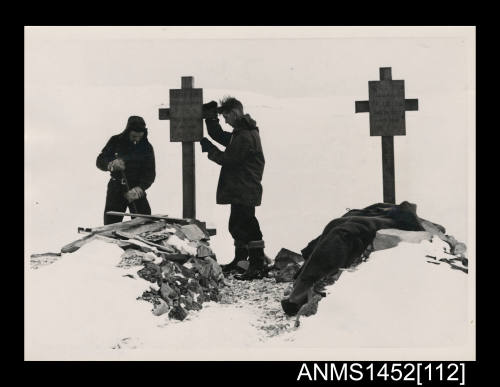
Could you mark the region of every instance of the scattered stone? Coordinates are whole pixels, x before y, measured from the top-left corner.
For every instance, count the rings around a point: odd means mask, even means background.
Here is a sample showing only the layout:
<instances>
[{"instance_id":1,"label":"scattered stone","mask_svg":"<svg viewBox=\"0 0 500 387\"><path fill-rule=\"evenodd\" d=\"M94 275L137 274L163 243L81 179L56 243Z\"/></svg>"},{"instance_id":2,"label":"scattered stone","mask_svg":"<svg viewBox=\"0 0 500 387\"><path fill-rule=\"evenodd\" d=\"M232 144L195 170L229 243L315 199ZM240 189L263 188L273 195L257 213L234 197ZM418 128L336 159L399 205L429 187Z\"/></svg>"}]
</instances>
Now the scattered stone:
<instances>
[{"instance_id":1,"label":"scattered stone","mask_svg":"<svg viewBox=\"0 0 500 387\"><path fill-rule=\"evenodd\" d=\"M160 288L160 293L163 299L167 299L169 298L174 299L178 296L178 292L171 287L169 285L167 282L163 282Z\"/></svg>"},{"instance_id":2,"label":"scattered stone","mask_svg":"<svg viewBox=\"0 0 500 387\"><path fill-rule=\"evenodd\" d=\"M198 272L202 278L207 279L211 279L215 281L220 281L223 277L222 269L219 264L213 259L209 257L205 257L204 259L192 258L188 261L192 266L194 270Z\"/></svg>"},{"instance_id":3,"label":"scattered stone","mask_svg":"<svg viewBox=\"0 0 500 387\"><path fill-rule=\"evenodd\" d=\"M200 244L197 249L197 256L198 258L202 258L212 256L214 256L214 254L212 250L209 247L202 244Z\"/></svg>"},{"instance_id":4,"label":"scattered stone","mask_svg":"<svg viewBox=\"0 0 500 387\"><path fill-rule=\"evenodd\" d=\"M276 282L293 282L296 274L300 269L301 266L299 264L291 262L284 267L280 270L274 274L274 279L275 277Z\"/></svg>"},{"instance_id":5,"label":"scattered stone","mask_svg":"<svg viewBox=\"0 0 500 387\"><path fill-rule=\"evenodd\" d=\"M169 311L169 307L167 303L164 300L160 299L158 304L154 306L153 311L152 311L155 316L160 316L168 312Z\"/></svg>"},{"instance_id":6,"label":"scattered stone","mask_svg":"<svg viewBox=\"0 0 500 387\"><path fill-rule=\"evenodd\" d=\"M172 308L168 314L168 317L172 319L180 320L180 321L184 320L187 316L187 313L184 308L181 307L183 306L177 305Z\"/></svg>"},{"instance_id":7,"label":"scattered stone","mask_svg":"<svg viewBox=\"0 0 500 387\"><path fill-rule=\"evenodd\" d=\"M198 280L191 278L188 281L187 286L186 284L187 289L195 293L195 294L199 294L203 292L203 289L200 284Z\"/></svg>"},{"instance_id":8,"label":"scattered stone","mask_svg":"<svg viewBox=\"0 0 500 387\"><path fill-rule=\"evenodd\" d=\"M61 258L61 253L45 253L43 254L32 254L30 257L30 265L31 269L37 269L42 266L48 265L53 263Z\"/></svg>"},{"instance_id":9,"label":"scattered stone","mask_svg":"<svg viewBox=\"0 0 500 387\"><path fill-rule=\"evenodd\" d=\"M145 267L137 272L138 276L148 281L153 283L157 283L161 280L162 274L162 272L160 266L150 262L146 262Z\"/></svg>"},{"instance_id":10,"label":"scattered stone","mask_svg":"<svg viewBox=\"0 0 500 387\"><path fill-rule=\"evenodd\" d=\"M284 269L286 267L290 264L295 264L299 266L304 263L304 259L302 255L294 252L283 247L278 253L274 260L274 267L280 270Z\"/></svg>"},{"instance_id":11,"label":"scattered stone","mask_svg":"<svg viewBox=\"0 0 500 387\"><path fill-rule=\"evenodd\" d=\"M249 261L247 260L241 260L236 263L237 266L245 271L248 270L249 265Z\"/></svg>"},{"instance_id":12,"label":"scattered stone","mask_svg":"<svg viewBox=\"0 0 500 387\"><path fill-rule=\"evenodd\" d=\"M167 260L166 260L161 263L161 270L163 278L167 278L181 272L181 267L177 264L171 261Z\"/></svg>"},{"instance_id":13,"label":"scattered stone","mask_svg":"<svg viewBox=\"0 0 500 387\"><path fill-rule=\"evenodd\" d=\"M155 289L151 288L148 290L144 291L142 295L137 298L137 300L142 300L150 302L155 306L159 304L161 299L160 295L158 293Z\"/></svg>"},{"instance_id":14,"label":"scattered stone","mask_svg":"<svg viewBox=\"0 0 500 387\"><path fill-rule=\"evenodd\" d=\"M209 257L202 259L192 257L183 264L166 259L159 265L147 262L143 264L146 266L138 272L139 276L151 282L155 281L160 286L158 291L151 290L150 293L143 295L142 299L148 300L155 303L156 308L160 308L158 298L160 298L170 308L169 317L183 320L189 311L202 309L202 303L212 301L219 302L221 298L219 291L219 287L224 286L222 271L216 261ZM179 306L182 310L178 308L174 310L175 306Z\"/></svg>"},{"instance_id":15,"label":"scattered stone","mask_svg":"<svg viewBox=\"0 0 500 387\"><path fill-rule=\"evenodd\" d=\"M453 236L447 235L445 235L446 239L446 241L450 246L450 250L451 254L456 255L464 256L467 250L467 248L465 244L456 240Z\"/></svg>"},{"instance_id":16,"label":"scattered stone","mask_svg":"<svg viewBox=\"0 0 500 387\"><path fill-rule=\"evenodd\" d=\"M259 331L261 331L264 337L272 337L293 330L293 320L284 314L281 307L281 300L283 292L290 286L289 283L278 283L272 278L266 278L250 281L240 281L229 275L225 280L227 285L219 289L220 299L219 303L224 304L231 304L238 308L253 308L257 317L257 323L251 324Z\"/></svg>"},{"instance_id":17,"label":"scattered stone","mask_svg":"<svg viewBox=\"0 0 500 387\"><path fill-rule=\"evenodd\" d=\"M145 262L154 262L157 258L153 253L149 252L144 255L143 254L142 261Z\"/></svg>"}]
</instances>

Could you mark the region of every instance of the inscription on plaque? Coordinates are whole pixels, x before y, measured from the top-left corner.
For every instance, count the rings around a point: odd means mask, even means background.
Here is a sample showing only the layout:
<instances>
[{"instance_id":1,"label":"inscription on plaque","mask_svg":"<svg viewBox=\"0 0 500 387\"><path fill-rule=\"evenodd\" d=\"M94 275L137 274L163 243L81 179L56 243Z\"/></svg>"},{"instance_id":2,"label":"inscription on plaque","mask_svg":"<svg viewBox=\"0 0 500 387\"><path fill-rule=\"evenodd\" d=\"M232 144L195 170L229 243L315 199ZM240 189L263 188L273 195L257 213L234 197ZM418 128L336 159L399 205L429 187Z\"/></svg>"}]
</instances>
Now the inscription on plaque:
<instances>
[{"instance_id":1,"label":"inscription on plaque","mask_svg":"<svg viewBox=\"0 0 500 387\"><path fill-rule=\"evenodd\" d=\"M203 136L202 106L203 100L202 89L171 89L170 92L170 142L192 142L201 140Z\"/></svg>"},{"instance_id":2,"label":"inscription on plaque","mask_svg":"<svg viewBox=\"0 0 500 387\"><path fill-rule=\"evenodd\" d=\"M404 80L395 80L393 81L369 81L370 123L370 136L385 136L406 135L405 124L405 113Z\"/></svg>"}]
</instances>

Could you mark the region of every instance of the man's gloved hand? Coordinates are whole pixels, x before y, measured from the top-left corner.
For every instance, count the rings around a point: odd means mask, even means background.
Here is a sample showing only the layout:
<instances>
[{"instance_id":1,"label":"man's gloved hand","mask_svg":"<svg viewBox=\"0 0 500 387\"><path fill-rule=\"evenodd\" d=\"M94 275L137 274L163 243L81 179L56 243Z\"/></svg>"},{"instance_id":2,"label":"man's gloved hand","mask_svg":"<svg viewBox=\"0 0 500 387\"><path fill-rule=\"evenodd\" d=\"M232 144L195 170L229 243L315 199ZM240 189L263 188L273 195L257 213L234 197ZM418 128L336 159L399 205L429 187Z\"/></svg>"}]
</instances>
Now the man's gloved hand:
<instances>
[{"instance_id":1,"label":"man's gloved hand","mask_svg":"<svg viewBox=\"0 0 500 387\"><path fill-rule=\"evenodd\" d=\"M208 152L213 148L215 147L212 142L205 137L203 137L200 141L201 149L202 147L202 152Z\"/></svg>"},{"instance_id":2,"label":"man's gloved hand","mask_svg":"<svg viewBox=\"0 0 500 387\"><path fill-rule=\"evenodd\" d=\"M123 159L118 158L108 163L108 170L111 171L121 171L125 170L125 163Z\"/></svg>"},{"instance_id":3,"label":"man's gloved hand","mask_svg":"<svg viewBox=\"0 0 500 387\"><path fill-rule=\"evenodd\" d=\"M217 114L218 112L217 103L216 101L212 101L210 102L202 105L202 116L206 119L216 119L218 118Z\"/></svg>"},{"instance_id":4,"label":"man's gloved hand","mask_svg":"<svg viewBox=\"0 0 500 387\"><path fill-rule=\"evenodd\" d=\"M141 198L145 196L145 194L142 188L138 186L131 189L127 192L124 195L127 200L129 203L136 200Z\"/></svg>"}]
</instances>

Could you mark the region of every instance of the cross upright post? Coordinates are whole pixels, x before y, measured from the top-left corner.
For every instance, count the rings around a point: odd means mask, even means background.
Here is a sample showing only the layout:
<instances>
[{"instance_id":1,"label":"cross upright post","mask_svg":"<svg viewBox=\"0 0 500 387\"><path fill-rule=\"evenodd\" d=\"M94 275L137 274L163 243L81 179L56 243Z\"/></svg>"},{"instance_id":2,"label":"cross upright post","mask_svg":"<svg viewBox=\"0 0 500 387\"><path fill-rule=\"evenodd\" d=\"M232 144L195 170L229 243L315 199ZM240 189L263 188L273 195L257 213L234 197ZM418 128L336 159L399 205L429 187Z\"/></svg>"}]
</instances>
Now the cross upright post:
<instances>
[{"instance_id":1,"label":"cross upright post","mask_svg":"<svg viewBox=\"0 0 500 387\"><path fill-rule=\"evenodd\" d=\"M384 202L395 204L395 178L394 155L394 136L381 136L382 154L383 187L383 194ZM391 68L379 68L380 76L380 81L388 81L392 80L392 73Z\"/></svg>"},{"instance_id":2,"label":"cross upright post","mask_svg":"<svg viewBox=\"0 0 500 387\"><path fill-rule=\"evenodd\" d=\"M195 155L194 142L199 141L203 136L202 107L203 98L201 89L194 88L194 78L190 76L181 78L181 89L170 89L170 108L163 108L159 109L159 120L170 120L170 142L182 142L182 156L183 218L196 219L195 177Z\"/></svg>"},{"instance_id":3,"label":"cross upright post","mask_svg":"<svg viewBox=\"0 0 500 387\"><path fill-rule=\"evenodd\" d=\"M414 111L418 110L418 99L405 99L404 88L404 80L392 80L392 74L391 67L383 67L379 69L380 71L380 81L369 81L369 101L355 101L355 113L366 112L370 112L370 136L381 136L382 150L383 192L383 202L396 204L395 193L394 141L394 135L406 135L405 120L405 111Z\"/></svg>"}]
</instances>

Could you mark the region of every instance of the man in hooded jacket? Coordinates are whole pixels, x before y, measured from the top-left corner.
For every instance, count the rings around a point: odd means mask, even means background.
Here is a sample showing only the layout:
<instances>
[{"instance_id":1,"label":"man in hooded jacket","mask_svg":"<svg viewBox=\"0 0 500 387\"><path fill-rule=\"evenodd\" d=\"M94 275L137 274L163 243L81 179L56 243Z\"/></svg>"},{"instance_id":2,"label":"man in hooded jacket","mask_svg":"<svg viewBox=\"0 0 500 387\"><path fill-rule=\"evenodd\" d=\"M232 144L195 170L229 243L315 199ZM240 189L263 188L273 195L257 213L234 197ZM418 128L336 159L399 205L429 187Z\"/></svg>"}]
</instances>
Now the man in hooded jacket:
<instances>
[{"instance_id":1,"label":"man in hooded jacket","mask_svg":"<svg viewBox=\"0 0 500 387\"><path fill-rule=\"evenodd\" d=\"M208 158L221 166L216 197L216 204L231 204L231 211L229 222L229 230L234 240L235 250L235 256L230 264L222 266L224 272L238 271L238 262L249 259L248 269L238 278L247 280L264 277L268 260L264 252L264 243L259 223L255 215L255 207L261 205L262 193L262 187L261 183L265 162L258 128L255 121L248 114L244 114L241 102L232 97L227 97L221 101L221 106L217 109L217 103L213 101L204 105L206 129L210 137L226 148L222 152L208 138L203 138L200 142L203 152L208 152ZM233 132L223 131L219 123L218 113L222 114L226 123L233 127Z\"/></svg>"},{"instance_id":2,"label":"man in hooded jacket","mask_svg":"<svg viewBox=\"0 0 500 387\"><path fill-rule=\"evenodd\" d=\"M111 177L108 183L104 215L104 225L123 221L123 216L106 215L107 211L124 212L128 207L131 213L151 214L151 209L146 196L146 190L151 186L155 179L155 158L153 148L147 138L148 133L144 119L138 116L130 116L125 129L122 133L111 137L97 158L96 165L101 171L110 171Z\"/></svg>"}]
</instances>

